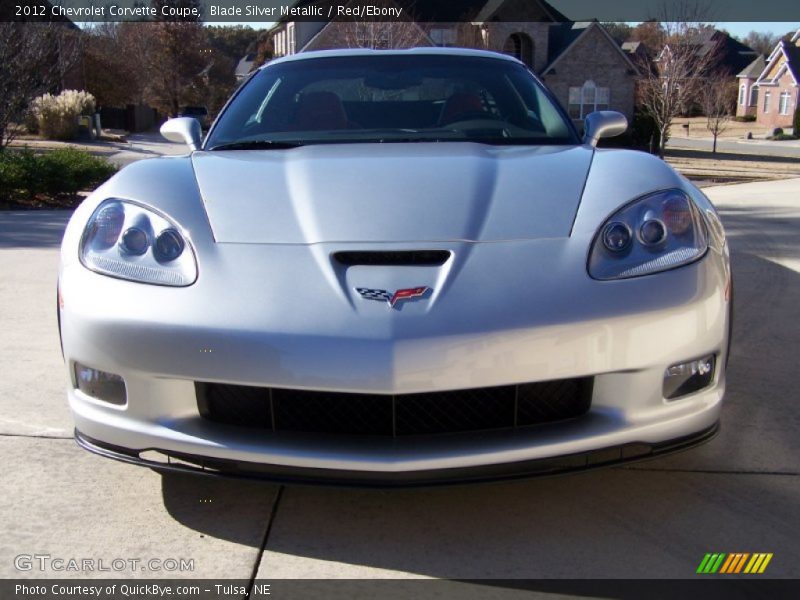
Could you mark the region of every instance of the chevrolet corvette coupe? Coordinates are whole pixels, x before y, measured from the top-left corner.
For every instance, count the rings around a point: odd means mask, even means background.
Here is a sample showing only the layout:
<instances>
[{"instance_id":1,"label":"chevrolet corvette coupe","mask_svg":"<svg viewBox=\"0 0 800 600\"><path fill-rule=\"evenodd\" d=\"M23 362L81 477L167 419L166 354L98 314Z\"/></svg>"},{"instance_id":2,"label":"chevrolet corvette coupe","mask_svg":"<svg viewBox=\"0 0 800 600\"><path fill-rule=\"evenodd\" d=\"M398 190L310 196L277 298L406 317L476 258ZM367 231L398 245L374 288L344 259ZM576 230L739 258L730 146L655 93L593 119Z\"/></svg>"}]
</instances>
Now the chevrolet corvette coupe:
<instances>
[{"instance_id":1,"label":"chevrolet corvette coupe","mask_svg":"<svg viewBox=\"0 0 800 600\"><path fill-rule=\"evenodd\" d=\"M699 190L662 161L643 152L596 147L599 139L624 133L626 117L606 110L587 115L582 136L547 89L524 65L508 55L452 48L390 51L357 50L304 53L273 61L255 72L235 93L204 138L193 118L172 119L161 128L166 138L188 143L189 155L136 161L98 188L73 214L63 241L58 288L60 333L69 376L68 398L80 446L104 456L161 469L288 481L387 486L430 484L548 474L639 459L692 446L714 436L722 407L730 322L731 284L726 236L713 206Z\"/></svg>"}]
</instances>

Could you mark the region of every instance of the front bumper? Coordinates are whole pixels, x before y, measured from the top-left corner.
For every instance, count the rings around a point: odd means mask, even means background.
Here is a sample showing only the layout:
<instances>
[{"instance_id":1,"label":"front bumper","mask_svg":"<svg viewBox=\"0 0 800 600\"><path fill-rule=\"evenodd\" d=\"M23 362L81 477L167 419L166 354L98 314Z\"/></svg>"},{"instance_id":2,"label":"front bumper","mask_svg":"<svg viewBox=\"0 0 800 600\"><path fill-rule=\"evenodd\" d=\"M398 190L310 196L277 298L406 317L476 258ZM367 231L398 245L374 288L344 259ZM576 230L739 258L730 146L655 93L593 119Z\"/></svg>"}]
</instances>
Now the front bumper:
<instances>
[{"instance_id":1,"label":"front bumper","mask_svg":"<svg viewBox=\"0 0 800 600\"><path fill-rule=\"evenodd\" d=\"M387 289L426 283L436 290L432 298L390 312L385 305L347 296L354 286L368 283L362 271L332 272L326 245L304 249L221 243L208 250L200 279L190 288L161 288L101 277L74 263L61 270L63 349L71 373L75 362L123 376L129 401L123 407L106 404L75 390L74 374L67 395L82 446L109 456L152 466L145 452L205 466L206 472L252 474L278 479L393 484L472 479L500 477L561 471L646 457L705 438L718 422L725 383L729 314L726 259L712 251L697 263L653 276L603 283L585 276L585 240L567 239L493 244L443 244L457 259L434 273L421 268L403 271L403 279L376 282ZM195 381L355 393L402 394L506 385L578 377L594 377L591 410L578 419L516 429L413 437L406 439L275 433L209 422L198 411ZM664 400L661 383L667 366L713 354L718 368L710 387L675 401ZM514 293L486 282L487 272L497 281L514 282ZM469 258L459 272L458 257Z\"/></svg>"}]
</instances>

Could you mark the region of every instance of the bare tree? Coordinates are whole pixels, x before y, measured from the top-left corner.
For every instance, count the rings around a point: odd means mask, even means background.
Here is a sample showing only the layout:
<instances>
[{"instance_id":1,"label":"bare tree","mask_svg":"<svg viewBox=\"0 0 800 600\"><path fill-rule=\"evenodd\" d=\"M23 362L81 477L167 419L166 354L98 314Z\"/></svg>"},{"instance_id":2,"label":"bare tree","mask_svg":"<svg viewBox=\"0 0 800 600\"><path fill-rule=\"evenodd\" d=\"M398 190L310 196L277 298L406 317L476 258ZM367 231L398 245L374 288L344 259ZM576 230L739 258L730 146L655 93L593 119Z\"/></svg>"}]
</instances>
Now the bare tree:
<instances>
[{"instance_id":1,"label":"bare tree","mask_svg":"<svg viewBox=\"0 0 800 600\"><path fill-rule=\"evenodd\" d=\"M260 34L256 44L255 53L255 57L253 65L253 69L259 67L270 60L271 60L274 55L274 49L272 35L270 31L265 31Z\"/></svg>"},{"instance_id":2,"label":"bare tree","mask_svg":"<svg viewBox=\"0 0 800 600\"><path fill-rule=\"evenodd\" d=\"M626 41L636 41L641 42L650 53L655 54L660 50L664 42L664 37L665 33L662 28L661 23L654 21L645 21L633 28L630 35Z\"/></svg>"},{"instance_id":3,"label":"bare tree","mask_svg":"<svg viewBox=\"0 0 800 600\"><path fill-rule=\"evenodd\" d=\"M634 30L632 26L624 22L617 22L611 21L609 22L602 22L601 25L614 40L618 45L622 45L625 42L630 41Z\"/></svg>"},{"instance_id":4,"label":"bare tree","mask_svg":"<svg viewBox=\"0 0 800 600\"><path fill-rule=\"evenodd\" d=\"M136 65L130 63L136 56L123 51L121 40L122 24L110 22L96 24L86 30L88 39L85 50L86 80L86 88L96 99L99 106L124 106L134 94ZM112 74L127 72L131 75L123 78Z\"/></svg>"},{"instance_id":5,"label":"bare tree","mask_svg":"<svg viewBox=\"0 0 800 600\"><path fill-rule=\"evenodd\" d=\"M6 147L16 135L16 130L11 124L22 119L31 101L37 96L61 87L67 74L76 64L80 57L80 36L62 23L38 23L0 22L0 150Z\"/></svg>"},{"instance_id":6,"label":"bare tree","mask_svg":"<svg viewBox=\"0 0 800 600\"><path fill-rule=\"evenodd\" d=\"M148 80L145 91L146 100L153 106L165 114L176 116L182 104L195 102L205 94L206 74L211 65L208 56L202 52L208 44L202 24L198 22L159 22L143 24L148 27L151 45L147 54L148 58L147 69Z\"/></svg>"},{"instance_id":7,"label":"bare tree","mask_svg":"<svg viewBox=\"0 0 800 600\"><path fill-rule=\"evenodd\" d=\"M781 37L770 32L764 32L750 31L741 41L758 53L768 57Z\"/></svg>"},{"instance_id":8,"label":"bare tree","mask_svg":"<svg viewBox=\"0 0 800 600\"><path fill-rule=\"evenodd\" d=\"M125 80L128 84L129 96L128 103L139 104L147 104L149 88L153 78L160 76L152 72L151 54L158 46L155 41L158 24L151 22L126 22L120 24L118 41L120 54L124 56L129 65L125 70Z\"/></svg>"},{"instance_id":9,"label":"bare tree","mask_svg":"<svg viewBox=\"0 0 800 600\"><path fill-rule=\"evenodd\" d=\"M713 48L703 47L698 42L698 34L706 25L702 23L682 20L661 22L660 30L660 50L654 62L640 65L641 77L637 86L637 102L653 119L659 131L658 155L663 157L671 126L676 116L700 100L705 81L718 59L718 51Z\"/></svg>"},{"instance_id":10,"label":"bare tree","mask_svg":"<svg viewBox=\"0 0 800 600\"><path fill-rule=\"evenodd\" d=\"M718 136L726 130L730 122L734 103L735 103L736 85L727 73L719 72L713 74L706 79L703 92L703 106L707 121L706 128L712 133L713 139L712 153L716 153Z\"/></svg>"},{"instance_id":11,"label":"bare tree","mask_svg":"<svg viewBox=\"0 0 800 600\"><path fill-rule=\"evenodd\" d=\"M337 30L337 35L343 47L354 48L389 49L408 48L430 44L426 33L415 23L411 21L393 21L389 22L377 21L354 20L333 23Z\"/></svg>"}]
</instances>

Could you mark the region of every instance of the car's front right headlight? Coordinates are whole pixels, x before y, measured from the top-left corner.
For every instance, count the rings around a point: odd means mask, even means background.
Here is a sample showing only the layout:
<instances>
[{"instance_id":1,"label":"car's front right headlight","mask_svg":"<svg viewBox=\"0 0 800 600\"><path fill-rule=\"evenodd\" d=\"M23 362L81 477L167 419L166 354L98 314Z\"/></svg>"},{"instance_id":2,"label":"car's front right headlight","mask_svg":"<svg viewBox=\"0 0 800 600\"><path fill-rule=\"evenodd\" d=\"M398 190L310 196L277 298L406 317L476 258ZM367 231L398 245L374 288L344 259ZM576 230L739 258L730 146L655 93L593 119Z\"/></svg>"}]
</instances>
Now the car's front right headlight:
<instances>
[{"instance_id":1,"label":"car's front right headlight","mask_svg":"<svg viewBox=\"0 0 800 600\"><path fill-rule=\"evenodd\" d=\"M185 236L171 220L153 210L131 202L118 199L109 199L99 205L87 223L81 242L80 257L82 264L90 270L106 275L137 282L169 286L189 286L197 279L197 266L193 252Z\"/></svg>"},{"instance_id":2,"label":"car's front right headlight","mask_svg":"<svg viewBox=\"0 0 800 600\"><path fill-rule=\"evenodd\" d=\"M601 280L623 279L656 273L694 262L703 256L708 248L708 236L701 214L690 198L682 190L670 189L649 194L629 204L607 219L598 231L591 248L588 264L588 270L591 277Z\"/></svg>"}]
</instances>

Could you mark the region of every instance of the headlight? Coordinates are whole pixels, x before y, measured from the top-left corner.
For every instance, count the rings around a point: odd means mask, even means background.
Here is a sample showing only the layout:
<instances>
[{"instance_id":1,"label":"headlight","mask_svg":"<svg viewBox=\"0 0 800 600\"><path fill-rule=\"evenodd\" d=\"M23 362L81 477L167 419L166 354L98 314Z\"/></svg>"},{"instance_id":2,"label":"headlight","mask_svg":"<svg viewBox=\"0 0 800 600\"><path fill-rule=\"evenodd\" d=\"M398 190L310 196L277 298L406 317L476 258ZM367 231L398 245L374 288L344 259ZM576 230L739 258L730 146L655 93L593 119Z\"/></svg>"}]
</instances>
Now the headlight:
<instances>
[{"instance_id":1,"label":"headlight","mask_svg":"<svg viewBox=\"0 0 800 600\"><path fill-rule=\"evenodd\" d=\"M676 189L657 192L643 197L628 205L609 218L599 230L591 249L588 266L590 277L601 280L622 279L655 273L693 262L704 255L708 246L708 236L701 216L695 205L685 193Z\"/></svg>"},{"instance_id":2,"label":"headlight","mask_svg":"<svg viewBox=\"0 0 800 600\"><path fill-rule=\"evenodd\" d=\"M89 269L102 274L138 282L171 286L189 286L197 279L197 268L194 254L176 225L167 218L150 209L123 200L109 199L100 204L87 223L81 243L80 256L82 264Z\"/></svg>"}]
</instances>

